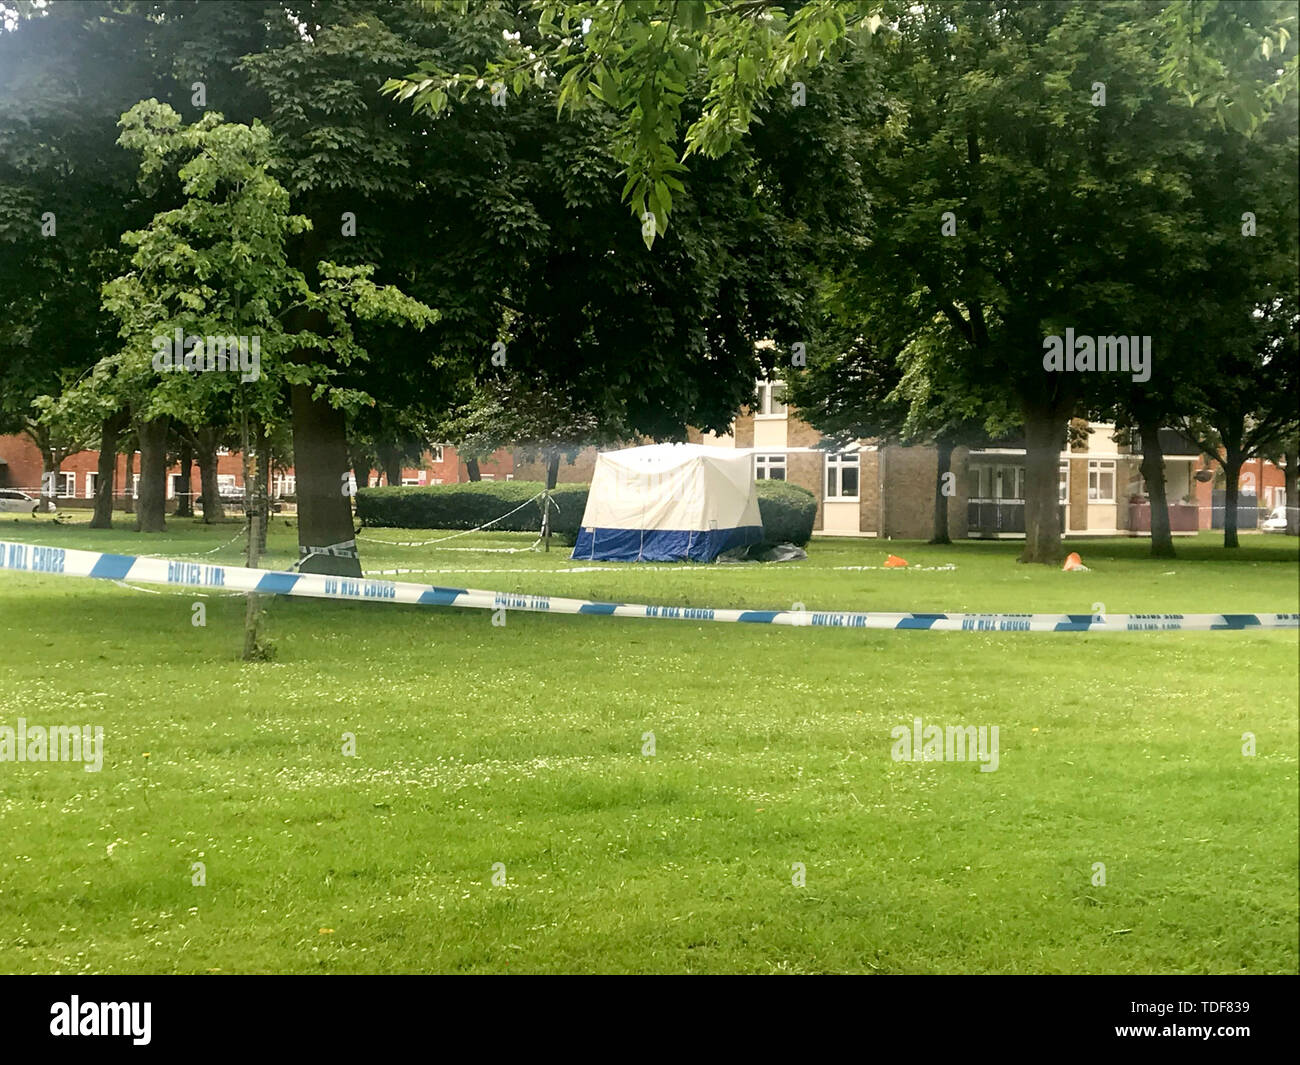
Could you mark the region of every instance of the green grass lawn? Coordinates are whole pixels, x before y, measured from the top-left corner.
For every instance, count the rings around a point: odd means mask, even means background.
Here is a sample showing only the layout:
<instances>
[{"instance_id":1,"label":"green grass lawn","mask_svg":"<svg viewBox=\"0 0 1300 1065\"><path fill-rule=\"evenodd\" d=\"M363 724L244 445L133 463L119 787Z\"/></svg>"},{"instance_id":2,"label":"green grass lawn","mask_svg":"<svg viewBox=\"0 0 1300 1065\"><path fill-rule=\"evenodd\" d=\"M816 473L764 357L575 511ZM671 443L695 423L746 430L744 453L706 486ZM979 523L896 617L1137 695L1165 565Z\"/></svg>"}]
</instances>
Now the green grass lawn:
<instances>
[{"instance_id":1,"label":"green grass lawn","mask_svg":"<svg viewBox=\"0 0 1300 1065\"><path fill-rule=\"evenodd\" d=\"M240 663L243 598L206 596L207 626L191 625L193 591L0 572L0 724L103 725L106 755L99 774L68 763L0 763L0 972L1076 972L1175 973L1297 971L1297 632L994 634L807 629L509 613L501 627L484 611L279 599L267 608L274 662ZM362 543L366 571L418 569L395 580L693 606L934 611L1235 612L1300 610L1296 541L1252 535L1229 557L1211 534L1179 543L1177 561L1149 561L1143 541L1072 541L1091 573L1016 565L1017 544L814 540L806 562L767 566L595 566L526 550L530 536L473 534L421 549ZM27 517L0 522L0 539L159 556L197 555L229 540L238 529L171 520L171 532L149 537ZM892 761L890 730L918 717L927 724L999 726L1000 764ZM269 566L296 558L296 532L275 520ZM449 534L374 529L366 536L405 541ZM894 571L877 568L892 551L918 568ZM238 564L238 543L203 557ZM206 886L191 885L193 862L206 863ZM356 757L342 755L344 732L356 734ZM1256 736L1257 755L1242 756L1244 732ZM1106 885L1093 886L1094 863L1105 863Z\"/></svg>"}]
</instances>

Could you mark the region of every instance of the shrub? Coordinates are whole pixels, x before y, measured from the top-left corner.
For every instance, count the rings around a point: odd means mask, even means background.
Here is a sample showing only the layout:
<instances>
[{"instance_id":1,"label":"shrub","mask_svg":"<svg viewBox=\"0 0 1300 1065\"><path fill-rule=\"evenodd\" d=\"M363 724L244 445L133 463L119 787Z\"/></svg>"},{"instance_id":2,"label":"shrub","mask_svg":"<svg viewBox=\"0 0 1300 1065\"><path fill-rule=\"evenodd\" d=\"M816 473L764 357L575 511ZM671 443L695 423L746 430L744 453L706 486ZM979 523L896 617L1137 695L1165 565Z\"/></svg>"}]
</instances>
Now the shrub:
<instances>
[{"instance_id":1,"label":"shrub","mask_svg":"<svg viewBox=\"0 0 1300 1065\"><path fill-rule=\"evenodd\" d=\"M770 544L790 542L803 547L810 540L816 517L817 505L815 495L805 488L778 480L758 480L756 484L760 513L764 529L764 542Z\"/></svg>"},{"instance_id":2,"label":"shrub","mask_svg":"<svg viewBox=\"0 0 1300 1065\"><path fill-rule=\"evenodd\" d=\"M499 518L490 528L502 531L539 532L541 521L541 500L502 517L540 493L545 486L540 482L511 481L466 483L446 485L360 488L356 495L357 514L368 527L472 529ZM762 480L755 483L766 544L789 542L802 546L810 540L816 516L816 499L810 491L784 481ZM560 484L553 491L552 532L569 540L576 536L585 509L589 484Z\"/></svg>"},{"instance_id":3,"label":"shrub","mask_svg":"<svg viewBox=\"0 0 1300 1065\"><path fill-rule=\"evenodd\" d=\"M445 485L360 488L356 494L356 513L368 527L473 529L499 518L492 526L492 530L537 533L541 526L541 499L502 518L544 490L544 483L520 481L484 481ZM552 491L551 527L554 534L570 537L576 536L585 508L589 484L559 484Z\"/></svg>"}]
</instances>

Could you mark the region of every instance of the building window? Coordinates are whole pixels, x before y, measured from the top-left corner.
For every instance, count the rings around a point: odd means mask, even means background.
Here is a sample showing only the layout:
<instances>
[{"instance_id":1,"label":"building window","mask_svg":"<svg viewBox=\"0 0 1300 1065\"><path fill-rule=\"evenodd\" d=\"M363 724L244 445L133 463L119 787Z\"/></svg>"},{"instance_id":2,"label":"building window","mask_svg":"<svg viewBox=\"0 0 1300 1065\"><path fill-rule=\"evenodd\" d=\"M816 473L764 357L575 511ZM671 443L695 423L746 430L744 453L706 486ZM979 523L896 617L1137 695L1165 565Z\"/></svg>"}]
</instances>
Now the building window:
<instances>
[{"instance_id":1,"label":"building window","mask_svg":"<svg viewBox=\"0 0 1300 1065\"><path fill-rule=\"evenodd\" d=\"M755 455L755 480L786 480L787 467L785 454L767 454L765 455Z\"/></svg>"},{"instance_id":2,"label":"building window","mask_svg":"<svg viewBox=\"0 0 1300 1065\"><path fill-rule=\"evenodd\" d=\"M1025 467L1021 466L999 466L998 471L998 491L997 496L1000 500L1012 502L1024 502Z\"/></svg>"},{"instance_id":3,"label":"building window","mask_svg":"<svg viewBox=\"0 0 1300 1065\"><path fill-rule=\"evenodd\" d=\"M403 477L400 483L404 486L416 486L422 483L421 478L413 478Z\"/></svg>"},{"instance_id":4,"label":"building window","mask_svg":"<svg viewBox=\"0 0 1300 1065\"><path fill-rule=\"evenodd\" d=\"M1069 485L1069 462L1061 462L1059 466L1059 502L1063 504L1068 503Z\"/></svg>"},{"instance_id":5,"label":"building window","mask_svg":"<svg viewBox=\"0 0 1300 1065\"><path fill-rule=\"evenodd\" d=\"M973 501L982 501L992 499L991 483L992 479L992 467L985 465L972 465L968 469L968 498Z\"/></svg>"},{"instance_id":6,"label":"building window","mask_svg":"<svg viewBox=\"0 0 1300 1065\"><path fill-rule=\"evenodd\" d=\"M482 481L495 481L495 475L491 474L481 473L480 476Z\"/></svg>"},{"instance_id":7,"label":"building window","mask_svg":"<svg viewBox=\"0 0 1300 1065\"><path fill-rule=\"evenodd\" d=\"M274 480L274 494L278 497L295 494L296 490L296 475L280 474L276 474Z\"/></svg>"},{"instance_id":8,"label":"building window","mask_svg":"<svg viewBox=\"0 0 1300 1065\"><path fill-rule=\"evenodd\" d=\"M434 445L429 448L432 463L441 463L444 461L442 445Z\"/></svg>"},{"instance_id":9,"label":"building window","mask_svg":"<svg viewBox=\"0 0 1300 1065\"><path fill-rule=\"evenodd\" d=\"M76 478L76 474L69 472L66 473L62 472L59 475L57 496L60 498L69 498L75 496Z\"/></svg>"},{"instance_id":10,"label":"building window","mask_svg":"<svg viewBox=\"0 0 1300 1065\"><path fill-rule=\"evenodd\" d=\"M831 453L826 455L826 499L853 501L857 500L859 495L859 455L855 453Z\"/></svg>"},{"instance_id":11,"label":"building window","mask_svg":"<svg viewBox=\"0 0 1300 1065\"><path fill-rule=\"evenodd\" d=\"M785 382L779 381L759 381L757 387L757 401L754 413L756 417L765 418L785 418L787 414L787 407L784 401Z\"/></svg>"},{"instance_id":12,"label":"building window","mask_svg":"<svg viewBox=\"0 0 1300 1065\"><path fill-rule=\"evenodd\" d=\"M97 472L86 472L85 479L86 487L85 494L88 499L94 498L96 489L98 475Z\"/></svg>"},{"instance_id":13,"label":"building window","mask_svg":"<svg viewBox=\"0 0 1300 1065\"><path fill-rule=\"evenodd\" d=\"M1101 503L1115 503L1116 462L1112 460L1088 460L1088 502Z\"/></svg>"}]
</instances>

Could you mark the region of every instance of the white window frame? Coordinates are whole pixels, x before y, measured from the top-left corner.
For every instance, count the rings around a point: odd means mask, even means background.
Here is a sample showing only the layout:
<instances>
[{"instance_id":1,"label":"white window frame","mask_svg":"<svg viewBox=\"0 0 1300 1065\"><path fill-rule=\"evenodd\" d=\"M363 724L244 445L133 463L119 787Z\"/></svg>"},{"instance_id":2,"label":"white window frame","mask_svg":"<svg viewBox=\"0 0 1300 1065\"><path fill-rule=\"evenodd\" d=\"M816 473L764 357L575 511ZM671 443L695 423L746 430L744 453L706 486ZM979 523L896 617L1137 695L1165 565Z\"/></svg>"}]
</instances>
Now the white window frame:
<instances>
[{"instance_id":1,"label":"white window frame","mask_svg":"<svg viewBox=\"0 0 1300 1065\"><path fill-rule=\"evenodd\" d=\"M93 499L95 495L95 489L98 478L98 471L87 471L85 475L85 498L89 499Z\"/></svg>"},{"instance_id":2,"label":"white window frame","mask_svg":"<svg viewBox=\"0 0 1300 1065\"><path fill-rule=\"evenodd\" d=\"M1058 469L1059 503L1068 505L1069 501L1070 471L1070 465L1069 460L1060 462Z\"/></svg>"},{"instance_id":3,"label":"white window frame","mask_svg":"<svg viewBox=\"0 0 1300 1065\"><path fill-rule=\"evenodd\" d=\"M1114 504L1116 499L1117 464L1115 460L1107 460L1089 459L1088 464L1088 502L1099 504ZM1102 474L1110 472L1110 494L1108 498L1101 495L1102 489Z\"/></svg>"},{"instance_id":4,"label":"white window frame","mask_svg":"<svg viewBox=\"0 0 1300 1065\"><path fill-rule=\"evenodd\" d=\"M1025 466L1013 464L1000 464L995 467L995 475L997 492L996 496L997 502L1021 503L1025 501L1024 494L1026 475Z\"/></svg>"},{"instance_id":5,"label":"white window frame","mask_svg":"<svg viewBox=\"0 0 1300 1065\"><path fill-rule=\"evenodd\" d=\"M777 401L782 409L778 412L773 412L774 400L773 392L779 388L784 392L787 383L780 379L775 379L770 381L764 380L757 381L757 401L753 415L756 419L779 420L784 420L788 418L788 405L782 401Z\"/></svg>"},{"instance_id":6,"label":"white window frame","mask_svg":"<svg viewBox=\"0 0 1300 1065\"><path fill-rule=\"evenodd\" d=\"M76 487L76 472L70 472L60 471L58 475L58 480L56 486L56 498L74 498Z\"/></svg>"},{"instance_id":7,"label":"white window frame","mask_svg":"<svg viewBox=\"0 0 1300 1065\"><path fill-rule=\"evenodd\" d=\"M401 486L420 486L423 482L418 477L414 478L403 477L401 480Z\"/></svg>"},{"instance_id":8,"label":"white window frame","mask_svg":"<svg viewBox=\"0 0 1300 1065\"><path fill-rule=\"evenodd\" d=\"M825 474L824 478L825 500L836 502L860 502L861 470L860 456L858 452L827 452L824 462ZM842 494L843 480L842 471L846 468L856 469L858 476L858 491L851 496ZM834 483L835 491L831 491Z\"/></svg>"},{"instance_id":9,"label":"white window frame","mask_svg":"<svg viewBox=\"0 0 1300 1065\"><path fill-rule=\"evenodd\" d=\"M783 453L756 453L754 457L754 480L780 480L784 481L788 479L788 468L787 455ZM779 469L781 474L780 478L775 478L770 475L774 469Z\"/></svg>"},{"instance_id":10,"label":"white window frame","mask_svg":"<svg viewBox=\"0 0 1300 1065\"><path fill-rule=\"evenodd\" d=\"M444 460L443 449L443 445L432 445L429 449L431 457L431 462L436 463L442 463Z\"/></svg>"}]
</instances>

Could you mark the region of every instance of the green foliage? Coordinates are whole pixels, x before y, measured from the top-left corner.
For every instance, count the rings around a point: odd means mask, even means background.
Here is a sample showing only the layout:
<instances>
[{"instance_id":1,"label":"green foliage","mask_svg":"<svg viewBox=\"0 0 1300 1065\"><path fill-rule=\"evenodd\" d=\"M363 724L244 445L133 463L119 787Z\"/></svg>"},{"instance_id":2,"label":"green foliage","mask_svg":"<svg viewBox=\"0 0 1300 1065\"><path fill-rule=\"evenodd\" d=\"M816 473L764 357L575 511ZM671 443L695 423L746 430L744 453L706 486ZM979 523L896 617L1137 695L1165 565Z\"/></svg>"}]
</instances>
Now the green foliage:
<instances>
[{"instance_id":1,"label":"green foliage","mask_svg":"<svg viewBox=\"0 0 1300 1065\"><path fill-rule=\"evenodd\" d=\"M542 499L521 507L546 488L541 482L508 481L467 483L449 485L360 488L356 495L356 512L362 522L370 527L472 529L494 522L490 527L494 531L538 532L541 526ZM559 484L552 491L551 525L553 533L575 537L585 510L589 484Z\"/></svg>"},{"instance_id":2,"label":"green foliage","mask_svg":"<svg viewBox=\"0 0 1300 1065\"><path fill-rule=\"evenodd\" d=\"M1161 82L1184 94L1190 105L1210 110L1219 122L1244 135L1252 135L1282 101L1296 90L1300 56L1294 42L1297 30L1297 5L1286 0L1170 0L1159 13L1166 53L1160 69Z\"/></svg>"},{"instance_id":3,"label":"green foliage","mask_svg":"<svg viewBox=\"0 0 1300 1065\"><path fill-rule=\"evenodd\" d=\"M287 260L288 238L310 228L307 218L291 213L288 192L270 172L273 161L270 132L263 124L226 123L213 111L187 127L171 106L148 99L123 115L121 145L141 153L140 182L149 186L174 174L180 180L180 206L159 212L145 229L124 234L134 269L104 286L104 307L118 319L122 349L103 359L78 388L110 393L144 420L169 414L198 425L224 396L266 426L283 416L284 382L312 384L336 406L352 407L371 400L364 391L333 386L337 366L368 358L353 332L353 321L399 321L421 326L436 319L436 312L392 287L372 282L373 266L318 262L316 287ZM171 341L178 330L182 336L255 337L260 345L260 363L253 374L158 372L154 363L160 339ZM293 331L286 328L286 315L297 306L313 311L321 329ZM77 395L67 396L68 406L87 406ZM297 354L305 349L318 354L312 363Z\"/></svg>"},{"instance_id":4,"label":"green foliage","mask_svg":"<svg viewBox=\"0 0 1300 1065\"><path fill-rule=\"evenodd\" d=\"M717 157L729 151L767 109L769 93L794 81L852 40L865 46L882 23L876 3L815 0L794 6L793 12L765 3L719 3L712 0L638 0L634 2L527 0L520 6L528 33L515 32L497 55L469 72L432 61L421 63L417 72L387 80L382 90L434 116L459 102L507 91L517 94L558 84L556 107L568 113L600 107L610 116L609 143L626 179L622 195L640 225L647 249L666 231L676 196L683 194L684 159L694 154ZM426 9L486 17L481 4L425 0ZM697 111L688 101L694 88L703 96Z\"/></svg>"},{"instance_id":5,"label":"green foliage","mask_svg":"<svg viewBox=\"0 0 1300 1065\"><path fill-rule=\"evenodd\" d=\"M766 479L755 482L764 533L764 542L770 544L789 542L803 547L811 538L816 518L817 506L815 495L803 487L784 481Z\"/></svg>"}]
</instances>

